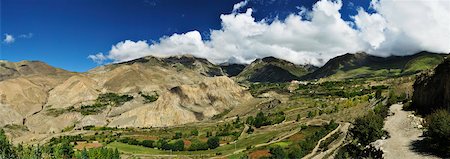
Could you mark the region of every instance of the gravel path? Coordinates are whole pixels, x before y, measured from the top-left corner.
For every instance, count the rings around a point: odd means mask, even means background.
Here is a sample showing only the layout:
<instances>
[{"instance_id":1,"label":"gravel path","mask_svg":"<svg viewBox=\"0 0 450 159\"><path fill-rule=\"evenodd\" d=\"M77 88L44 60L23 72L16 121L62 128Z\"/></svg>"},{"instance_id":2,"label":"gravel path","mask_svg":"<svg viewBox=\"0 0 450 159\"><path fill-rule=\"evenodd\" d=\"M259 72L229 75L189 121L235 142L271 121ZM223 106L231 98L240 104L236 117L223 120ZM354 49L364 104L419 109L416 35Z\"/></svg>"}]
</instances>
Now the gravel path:
<instances>
[{"instance_id":1,"label":"gravel path","mask_svg":"<svg viewBox=\"0 0 450 159\"><path fill-rule=\"evenodd\" d=\"M389 132L390 138L383 140L375 141L379 143L384 153L384 158L389 159L398 159L402 158L407 159L422 159L426 158L431 159L438 158L433 156L428 156L421 154L417 153L410 149L411 143L416 140L420 140L422 135L423 131L417 128L417 124L414 123L412 112L402 110L403 105L399 104L395 104L390 107L390 112L395 114L394 115L388 116L385 122L384 129Z\"/></svg>"}]
</instances>

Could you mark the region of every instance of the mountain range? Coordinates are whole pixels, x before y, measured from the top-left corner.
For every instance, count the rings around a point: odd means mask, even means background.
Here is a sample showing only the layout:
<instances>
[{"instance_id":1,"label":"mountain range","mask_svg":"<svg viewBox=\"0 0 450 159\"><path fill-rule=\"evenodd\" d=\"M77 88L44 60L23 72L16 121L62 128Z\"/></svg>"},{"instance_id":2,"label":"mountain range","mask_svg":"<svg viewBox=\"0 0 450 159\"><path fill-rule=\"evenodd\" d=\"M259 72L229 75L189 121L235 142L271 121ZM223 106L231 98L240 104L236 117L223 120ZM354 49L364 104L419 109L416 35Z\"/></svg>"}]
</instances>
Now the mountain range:
<instances>
[{"instance_id":1,"label":"mountain range","mask_svg":"<svg viewBox=\"0 0 450 159\"><path fill-rule=\"evenodd\" d=\"M61 131L68 127L80 128L93 125L97 126L120 127L163 127L207 120L214 116L239 106L245 101L253 99L248 90L237 83L244 82L288 82L294 80L306 80L322 78L343 79L361 77L394 76L406 74L413 74L423 70L431 69L443 61L446 55L426 52L422 52L411 56L376 57L365 53L346 54L332 59L323 66L319 68L309 65L297 65L290 62L272 57L257 59L249 65L231 64L216 65L203 58L199 58L188 55L160 58L149 56L129 61L101 66L82 73L72 72L50 66L42 62L34 61L26 61L16 62L0 61L0 126L15 124L27 127L31 132L40 133L48 133Z\"/></svg>"}]
</instances>

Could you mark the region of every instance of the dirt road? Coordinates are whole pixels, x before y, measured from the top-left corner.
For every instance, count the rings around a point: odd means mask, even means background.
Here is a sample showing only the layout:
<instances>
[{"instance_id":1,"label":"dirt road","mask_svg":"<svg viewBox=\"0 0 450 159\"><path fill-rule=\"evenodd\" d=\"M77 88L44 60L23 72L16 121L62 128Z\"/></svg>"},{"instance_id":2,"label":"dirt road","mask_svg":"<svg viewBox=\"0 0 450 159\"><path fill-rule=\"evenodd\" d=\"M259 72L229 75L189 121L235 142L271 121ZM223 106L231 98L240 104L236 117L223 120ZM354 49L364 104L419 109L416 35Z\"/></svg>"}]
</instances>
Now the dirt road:
<instances>
[{"instance_id":1,"label":"dirt road","mask_svg":"<svg viewBox=\"0 0 450 159\"><path fill-rule=\"evenodd\" d=\"M412 112L402 110L403 105L399 104L395 104L390 107L390 111L395 115L388 116L385 122L384 129L390 134L390 138L383 140L378 140L379 143L384 153L384 158L389 159L398 159L402 158L407 159L422 159L427 158L431 159L438 157L430 156L426 156L422 154L419 154L411 150L411 143L416 140L419 140L421 135L422 135L423 131L417 128L415 122L413 121L413 117Z\"/></svg>"}]
</instances>

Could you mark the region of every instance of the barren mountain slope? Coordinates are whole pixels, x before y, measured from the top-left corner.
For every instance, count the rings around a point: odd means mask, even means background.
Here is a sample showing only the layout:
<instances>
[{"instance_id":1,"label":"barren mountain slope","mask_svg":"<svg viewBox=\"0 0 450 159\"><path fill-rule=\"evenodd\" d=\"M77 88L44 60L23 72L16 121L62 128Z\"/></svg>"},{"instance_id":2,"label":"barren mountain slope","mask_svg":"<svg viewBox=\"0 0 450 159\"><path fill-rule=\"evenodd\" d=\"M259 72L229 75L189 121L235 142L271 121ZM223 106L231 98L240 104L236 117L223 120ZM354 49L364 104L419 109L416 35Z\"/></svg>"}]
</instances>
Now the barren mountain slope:
<instances>
[{"instance_id":1,"label":"barren mountain slope","mask_svg":"<svg viewBox=\"0 0 450 159\"><path fill-rule=\"evenodd\" d=\"M26 118L41 110L43 105L47 102L48 92L56 86L75 73L52 67L44 63L35 61L23 61L15 63L12 62L0 61L0 107L2 107L2 111L0 111L0 126L8 124L22 124Z\"/></svg>"},{"instance_id":2,"label":"barren mountain slope","mask_svg":"<svg viewBox=\"0 0 450 159\"><path fill-rule=\"evenodd\" d=\"M11 123L20 124L24 123L32 133L46 133L59 132L64 129L73 127L78 128L89 125L102 126L135 127L166 126L189 123L207 119L226 110L237 106L242 102L251 98L249 93L224 74L220 67L210 63L206 60L188 56L177 56L166 58L146 57L126 62L102 66L85 73L73 73L65 78L44 78L40 80L33 80L17 78L0 82L0 88L4 87L2 94L6 94L6 99L2 107L7 106L15 111L9 114L8 119L0 119L5 124ZM100 94L114 93L118 96L127 96L131 98L117 105L98 105ZM160 97L154 102L145 102L144 94L155 93Z\"/></svg>"},{"instance_id":3,"label":"barren mountain slope","mask_svg":"<svg viewBox=\"0 0 450 159\"><path fill-rule=\"evenodd\" d=\"M33 75L41 75L45 76L56 75L66 75L71 73L67 71L57 68L50 66L45 63L38 61L29 61L11 62L0 60L0 81L13 78Z\"/></svg>"},{"instance_id":4,"label":"barren mountain slope","mask_svg":"<svg viewBox=\"0 0 450 159\"><path fill-rule=\"evenodd\" d=\"M195 85L183 85L175 87L166 92L164 92L158 100L154 103L143 106L123 114L113 120L110 126L128 127L131 126L145 127L156 126L168 126L182 124L199 121L217 114L238 105L243 101L251 98L251 95L227 77L223 76L224 77L207 78L199 84Z\"/></svg>"}]
</instances>

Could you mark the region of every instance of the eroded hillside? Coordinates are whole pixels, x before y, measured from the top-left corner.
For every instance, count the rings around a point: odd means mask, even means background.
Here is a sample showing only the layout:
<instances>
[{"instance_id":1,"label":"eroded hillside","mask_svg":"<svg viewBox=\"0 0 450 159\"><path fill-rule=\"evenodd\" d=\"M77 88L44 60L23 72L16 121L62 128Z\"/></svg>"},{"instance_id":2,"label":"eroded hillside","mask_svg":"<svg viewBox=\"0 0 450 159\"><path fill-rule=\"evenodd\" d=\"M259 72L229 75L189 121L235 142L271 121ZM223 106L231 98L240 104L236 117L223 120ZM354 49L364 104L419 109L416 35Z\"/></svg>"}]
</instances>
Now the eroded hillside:
<instances>
[{"instance_id":1,"label":"eroded hillside","mask_svg":"<svg viewBox=\"0 0 450 159\"><path fill-rule=\"evenodd\" d=\"M3 62L2 68L12 71L5 72L0 83L1 105L2 106L0 125L20 125L24 124L31 133L48 133L59 132L69 128L80 128L87 126L136 127L153 127L177 125L205 120L224 111L237 106L242 102L252 98L246 90L227 77L220 67L215 65L204 59L187 56L176 56L165 58L146 57L126 62L102 66L85 73L72 73L51 67L43 67L40 62L33 62L27 65L40 64L29 71L24 71L16 68L27 64Z\"/></svg>"}]
</instances>

